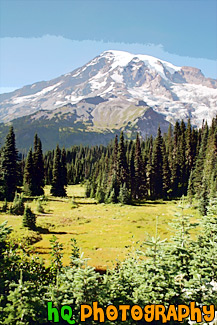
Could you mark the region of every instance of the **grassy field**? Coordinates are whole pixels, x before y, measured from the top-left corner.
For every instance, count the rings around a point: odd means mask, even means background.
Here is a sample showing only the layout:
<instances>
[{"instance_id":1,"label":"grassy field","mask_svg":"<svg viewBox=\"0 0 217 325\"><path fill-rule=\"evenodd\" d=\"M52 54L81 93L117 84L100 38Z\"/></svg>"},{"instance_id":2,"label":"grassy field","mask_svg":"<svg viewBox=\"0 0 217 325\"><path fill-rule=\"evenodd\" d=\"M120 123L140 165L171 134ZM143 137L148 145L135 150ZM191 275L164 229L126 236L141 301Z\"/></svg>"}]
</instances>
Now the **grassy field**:
<instances>
[{"instance_id":1,"label":"grassy field","mask_svg":"<svg viewBox=\"0 0 217 325\"><path fill-rule=\"evenodd\" d=\"M47 199L46 203L43 203L44 213L37 212L37 204L36 200L26 198L25 204L28 204L37 215L37 226L40 230L37 236L40 240L34 244L36 250L48 263L50 248L50 239L54 234L64 246L64 255L63 259L64 265L69 264L70 250L70 239L75 238L79 246L84 253L84 258L89 258L88 264L101 268L112 267L116 262L116 260L122 260L129 253L130 246L134 246L136 241L143 241L149 235L155 235L156 216L159 216L158 227L161 238L170 238L173 231L169 224L174 218L174 214L179 211L178 202L174 201L167 202L161 201L154 202L148 201L136 206L124 206L117 204L97 204L94 199L88 199L84 197L85 188L80 185L72 185L67 188L68 198L54 198L50 196L50 189L47 185L45 192ZM0 223L8 219L8 224L12 226L14 230L11 236L16 242L23 241L30 233L22 227L22 216L14 216L0 212ZM199 216L197 210L190 207L185 213L192 214L194 222ZM0 202L0 207L4 203Z\"/></svg>"}]
</instances>

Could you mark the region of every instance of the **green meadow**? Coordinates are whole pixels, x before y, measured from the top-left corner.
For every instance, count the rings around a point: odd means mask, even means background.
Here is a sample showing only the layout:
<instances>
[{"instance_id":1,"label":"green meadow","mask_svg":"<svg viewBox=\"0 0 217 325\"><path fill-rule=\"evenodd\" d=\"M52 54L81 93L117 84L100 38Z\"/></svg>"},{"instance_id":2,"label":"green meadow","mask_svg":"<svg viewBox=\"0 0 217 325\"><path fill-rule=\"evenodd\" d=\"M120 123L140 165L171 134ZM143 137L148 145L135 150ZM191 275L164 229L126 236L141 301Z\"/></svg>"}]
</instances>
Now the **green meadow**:
<instances>
[{"instance_id":1,"label":"green meadow","mask_svg":"<svg viewBox=\"0 0 217 325\"><path fill-rule=\"evenodd\" d=\"M158 216L158 233L162 239L166 238L170 239L175 230L169 224L174 220L174 216L177 212L181 212L179 206L179 201L144 201L136 205L104 204L99 204L93 199L85 198L85 187L81 185L71 185L67 187L67 198L55 198L50 195L50 186L45 186L45 200L42 201L43 212L38 212L37 205L37 198L31 198L25 197L25 204L28 204L37 217L37 232L27 230L22 225L22 216L17 216L6 213L0 213L0 223L7 220L14 230L10 236L15 244L26 246L29 242L32 252L42 257L48 265L50 256L50 240L54 234L63 246L63 264L66 265L70 262L70 239L75 238L89 265L101 268L112 267L116 264L118 260L123 260L126 255L150 236L154 236L156 227L156 216ZM196 221L199 217L199 213L195 207L185 209L185 214L192 215L192 221Z\"/></svg>"}]
</instances>

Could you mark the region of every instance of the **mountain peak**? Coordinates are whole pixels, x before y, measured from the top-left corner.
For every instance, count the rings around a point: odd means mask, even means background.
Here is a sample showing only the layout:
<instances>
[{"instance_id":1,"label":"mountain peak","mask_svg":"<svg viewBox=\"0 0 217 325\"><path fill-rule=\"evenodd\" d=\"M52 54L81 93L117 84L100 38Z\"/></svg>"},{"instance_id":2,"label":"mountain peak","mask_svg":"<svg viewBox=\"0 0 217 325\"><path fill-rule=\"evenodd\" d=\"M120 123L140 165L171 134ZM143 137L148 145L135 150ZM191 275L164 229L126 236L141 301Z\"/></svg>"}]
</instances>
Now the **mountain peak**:
<instances>
[{"instance_id":1,"label":"mountain peak","mask_svg":"<svg viewBox=\"0 0 217 325\"><path fill-rule=\"evenodd\" d=\"M204 118L209 122L216 113L217 87L217 80L206 78L199 69L190 67L179 67L160 59L147 55L114 50L110 50L102 53L83 66L71 72L49 81L26 86L11 93L0 95L0 122L6 122L15 118L31 114L42 110L53 111L69 104L79 107L76 112L79 121L85 119L98 126L102 125L116 128L122 125L114 120L118 116L123 123L128 123L140 112L137 103L144 102L156 112L164 115L166 120L173 123L178 119L185 119L192 118L192 123L199 126Z\"/></svg>"},{"instance_id":2,"label":"mountain peak","mask_svg":"<svg viewBox=\"0 0 217 325\"><path fill-rule=\"evenodd\" d=\"M133 54L129 52L114 50L107 50L109 51L105 51L99 56L109 59L113 59L115 62L112 67L114 68L117 66L125 66L129 64L130 62L135 63L140 61L142 62L150 68L151 68L162 74L163 73L164 75L162 68L164 67L171 73L182 70L181 69L181 67L176 66L168 62L149 55L139 54Z\"/></svg>"}]
</instances>

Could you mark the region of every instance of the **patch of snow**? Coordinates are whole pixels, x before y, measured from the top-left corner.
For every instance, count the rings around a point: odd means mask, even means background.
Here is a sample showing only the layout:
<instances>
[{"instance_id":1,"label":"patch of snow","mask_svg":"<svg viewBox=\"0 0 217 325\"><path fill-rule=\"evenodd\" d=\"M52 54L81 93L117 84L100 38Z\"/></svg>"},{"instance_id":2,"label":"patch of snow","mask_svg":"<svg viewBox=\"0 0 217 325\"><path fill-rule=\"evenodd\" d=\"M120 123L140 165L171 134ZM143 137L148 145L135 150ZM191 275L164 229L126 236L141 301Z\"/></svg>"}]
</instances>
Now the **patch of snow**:
<instances>
[{"instance_id":1,"label":"patch of snow","mask_svg":"<svg viewBox=\"0 0 217 325\"><path fill-rule=\"evenodd\" d=\"M103 73L100 71L99 73L90 79L91 89L93 90L97 90L104 87L105 85L106 87L106 78L104 78L107 74L108 73Z\"/></svg>"},{"instance_id":2,"label":"patch of snow","mask_svg":"<svg viewBox=\"0 0 217 325\"><path fill-rule=\"evenodd\" d=\"M68 103L67 101L56 101L55 105L54 103L55 106L60 105L64 105Z\"/></svg>"},{"instance_id":3,"label":"patch of snow","mask_svg":"<svg viewBox=\"0 0 217 325\"><path fill-rule=\"evenodd\" d=\"M112 74L111 77L113 80L119 83L123 83L123 79L122 75L117 72L116 72Z\"/></svg>"},{"instance_id":4,"label":"patch of snow","mask_svg":"<svg viewBox=\"0 0 217 325\"><path fill-rule=\"evenodd\" d=\"M21 96L13 99L12 102L12 103L16 104L25 103L23 102L33 101L34 99L36 100L38 96L44 95L53 90L61 84L62 84L62 81L54 85L47 87L36 93L31 95L25 96Z\"/></svg>"},{"instance_id":5,"label":"patch of snow","mask_svg":"<svg viewBox=\"0 0 217 325\"><path fill-rule=\"evenodd\" d=\"M79 76L82 71L83 70L78 69L80 70L76 73L72 75L73 78Z\"/></svg>"},{"instance_id":6,"label":"patch of snow","mask_svg":"<svg viewBox=\"0 0 217 325\"><path fill-rule=\"evenodd\" d=\"M104 94L106 94L114 90L114 84L116 83L112 82L111 82L109 87L107 88L102 92L97 95L100 96Z\"/></svg>"}]
</instances>

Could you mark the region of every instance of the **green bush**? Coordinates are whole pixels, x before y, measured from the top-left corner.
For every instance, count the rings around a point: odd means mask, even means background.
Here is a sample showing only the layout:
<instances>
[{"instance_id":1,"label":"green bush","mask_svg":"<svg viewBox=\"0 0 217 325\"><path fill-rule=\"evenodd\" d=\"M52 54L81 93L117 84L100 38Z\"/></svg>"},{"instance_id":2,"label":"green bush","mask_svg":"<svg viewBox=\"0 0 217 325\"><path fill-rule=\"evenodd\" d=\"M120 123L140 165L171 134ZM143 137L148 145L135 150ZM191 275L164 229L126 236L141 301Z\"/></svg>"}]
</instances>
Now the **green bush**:
<instances>
[{"instance_id":1,"label":"green bush","mask_svg":"<svg viewBox=\"0 0 217 325\"><path fill-rule=\"evenodd\" d=\"M129 204L130 202L130 195L128 190L126 186L126 183L124 183L124 185L120 187L120 191L118 199L120 203L125 204Z\"/></svg>"},{"instance_id":2,"label":"green bush","mask_svg":"<svg viewBox=\"0 0 217 325\"><path fill-rule=\"evenodd\" d=\"M12 205L10 208L10 213L16 215L23 215L25 207L24 205L22 193L20 196L16 191L15 195Z\"/></svg>"},{"instance_id":3,"label":"green bush","mask_svg":"<svg viewBox=\"0 0 217 325\"><path fill-rule=\"evenodd\" d=\"M6 199L5 198L2 208L2 212L7 212L8 208L8 204Z\"/></svg>"},{"instance_id":4,"label":"green bush","mask_svg":"<svg viewBox=\"0 0 217 325\"><path fill-rule=\"evenodd\" d=\"M34 230L36 227L36 217L34 213L32 212L30 207L26 206L25 209L23 219L23 226L28 228L29 229Z\"/></svg>"},{"instance_id":5,"label":"green bush","mask_svg":"<svg viewBox=\"0 0 217 325\"><path fill-rule=\"evenodd\" d=\"M41 198L40 197L37 201L37 212L42 213L46 212L44 210L44 208L42 202L43 204L43 202Z\"/></svg>"}]
</instances>

